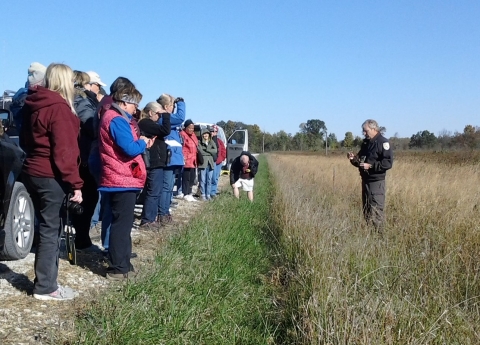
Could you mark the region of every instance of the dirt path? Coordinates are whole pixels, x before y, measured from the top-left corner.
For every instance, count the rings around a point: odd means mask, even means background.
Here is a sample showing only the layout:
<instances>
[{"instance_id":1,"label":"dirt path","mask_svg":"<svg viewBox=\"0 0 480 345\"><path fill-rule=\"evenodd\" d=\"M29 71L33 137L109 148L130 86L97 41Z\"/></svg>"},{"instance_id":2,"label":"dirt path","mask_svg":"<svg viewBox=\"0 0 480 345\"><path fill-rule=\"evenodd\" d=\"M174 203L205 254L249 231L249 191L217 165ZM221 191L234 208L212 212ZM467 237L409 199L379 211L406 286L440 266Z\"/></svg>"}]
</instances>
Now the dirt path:
<instances>
[{"instance_id":1,"label":"dirt path","mask_svg":"<svg viewBox=\"0 0 480 345\"><path fill-rule=\"evenodd\" d=\"M0 344L49 344L52 334L59 332L74 332L74 318L78 311L97 298L112 282L104 278L106 266L101 255L91 254L86 255L78 254L77 259L79 265L75 266L70 265L62 251L60 263L58 282L74 289L80 293L80 297L68 302L47 301L39 301L32 297L34 273L33 268L34 254L30 253L25 259L16 261L0 261ZM175 200L180 203L172 212L175 223L166 227L159 228L159 232L150 232L138 230L139 216L142 208L135 208L135 223L132 231L133 251L138 254L138 258L132 259L132 264L140 274L152 264L156 253L169 237L179 232L181 227L186 223L202 208L203 202L188 202L184 200ZM93 229L90 234L95 244L100 245L100 233L97 229ZM228 176L222 175L218 184L224 189L228 181Z\"/></svg>"}]
</instances>

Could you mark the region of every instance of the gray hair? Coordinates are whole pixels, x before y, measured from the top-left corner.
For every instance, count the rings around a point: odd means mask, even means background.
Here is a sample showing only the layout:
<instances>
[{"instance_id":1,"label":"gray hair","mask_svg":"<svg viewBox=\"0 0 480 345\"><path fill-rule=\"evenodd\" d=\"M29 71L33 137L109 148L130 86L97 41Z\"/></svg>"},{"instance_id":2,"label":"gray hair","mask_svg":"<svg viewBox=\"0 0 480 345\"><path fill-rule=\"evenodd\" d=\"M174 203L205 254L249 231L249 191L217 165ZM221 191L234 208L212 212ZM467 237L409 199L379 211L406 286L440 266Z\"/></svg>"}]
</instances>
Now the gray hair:
<instances>
[{"instance_id":1,"label":"gray hair","mask_svg":"<svg viewBox=\"0 0 480 345\"><path fill-rule=\"evenodd\" d=\"M160 97L156 100L162 107L164 110L167 106L172 105L173 105L174 101L174 100L173 96L163 93L165 94L160 95Z\"/></svg>"},{"instance_id":2,"label":"gray hair","mask_svg":"<svg viewBox=\"0 0 480 345\"><path fill-rule=\"evenodd\" d=\"M148 111L158 112L162 110L162 108L160 104L154 101L148 103L147 104L143 110L146 113L150 112Z\"/></svg>"},{"instance_id":3,"label":"gray hair","mask_svg":"<svg viewBox=\"0 0 480 345\"><path fill-rule=\"evenodd\" d=\"M377 131L380 131L380 128L377 122L378 121L376 121L372 119L367 119L362 125L362 131L365 125L369 126L368 127L368 128L373 129Z\"/></svg>"},{"instance_id":4,"label":"gray hair","mask_svg":"<svg viewBox=\"0 0 480 345\"><path fill-rule=\"evenodd\" d=\"M371 129L375 130L383 135L386 131L387 130L385 127L381 126L378 125L377 121L376 121L372 119L367 119L362 125L362 129L363 131L363 127L366 125Z\"/></svg>"}]
</instances>

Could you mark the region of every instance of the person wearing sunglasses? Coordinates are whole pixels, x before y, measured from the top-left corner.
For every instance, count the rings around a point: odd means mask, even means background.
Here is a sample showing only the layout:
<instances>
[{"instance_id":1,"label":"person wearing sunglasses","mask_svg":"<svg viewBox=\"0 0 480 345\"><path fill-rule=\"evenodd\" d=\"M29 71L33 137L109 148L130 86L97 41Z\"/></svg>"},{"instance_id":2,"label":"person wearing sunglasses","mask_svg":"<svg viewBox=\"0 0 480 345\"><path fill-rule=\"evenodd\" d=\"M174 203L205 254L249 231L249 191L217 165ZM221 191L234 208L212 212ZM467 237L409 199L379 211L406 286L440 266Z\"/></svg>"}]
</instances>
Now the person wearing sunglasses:
<instances>
[{"instance_id":1,"label":"person wearing sunglasses","mask_svg":"<svg viewBox=\"0 0 480 345\"><path fill-rule=\"evenodd\" d=\"M100 91L101 91L102 87L106 87L106 84L101 81L100 77L97 72L92 71L88 71L87 74L89 75L90 79L88 86L88 90L89 90L97 95L97 100L100 101L103 96Z\"/></svg>"}]
</instances>

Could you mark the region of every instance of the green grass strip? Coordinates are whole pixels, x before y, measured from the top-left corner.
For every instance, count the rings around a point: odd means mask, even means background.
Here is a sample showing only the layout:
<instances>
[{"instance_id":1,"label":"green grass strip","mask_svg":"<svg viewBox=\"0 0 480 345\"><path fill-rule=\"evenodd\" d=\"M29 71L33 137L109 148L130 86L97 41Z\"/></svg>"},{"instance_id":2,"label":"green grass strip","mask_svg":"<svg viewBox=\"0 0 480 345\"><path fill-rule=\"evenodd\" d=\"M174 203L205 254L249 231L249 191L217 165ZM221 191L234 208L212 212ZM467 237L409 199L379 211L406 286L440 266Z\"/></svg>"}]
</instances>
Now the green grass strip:
<instances>
[{"instance_id":1,"label":"green grass strip","mask_svg":"<svg viewBox=\"0 0 480 345\"><path fill-rule=\"evenodd\" d=\"M124 286L120 291L114 291L83 314L77 321L77 343L86 344L270 344L274 342L277 313L273 304L272 293L266 278L272 266L275 245L268 230L269 214L269 198L271 186L265 159L260 158L260 169L255 181L255 200L252 204L247 200L246 193L241 191L241 200L235 200L228 187L214 202L206 204L200 213L190 223L182 234L173 238L157 258L156 268L148 279Z\"/></svg>"}]
</instances>

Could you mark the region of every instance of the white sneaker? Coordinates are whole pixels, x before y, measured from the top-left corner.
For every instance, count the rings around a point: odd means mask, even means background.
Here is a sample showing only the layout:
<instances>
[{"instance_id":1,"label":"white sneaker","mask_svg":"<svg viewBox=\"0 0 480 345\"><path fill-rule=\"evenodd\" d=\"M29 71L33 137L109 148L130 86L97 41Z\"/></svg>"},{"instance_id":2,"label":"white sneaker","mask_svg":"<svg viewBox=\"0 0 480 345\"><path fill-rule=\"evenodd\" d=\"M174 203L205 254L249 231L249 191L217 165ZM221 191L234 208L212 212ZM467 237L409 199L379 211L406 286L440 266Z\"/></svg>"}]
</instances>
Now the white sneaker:
<instances>
[{"instance_id":1,"label":"white sneaker","mask_svg":"<svg viewBox=\"0 0 480 345\"><path fill-rule=\"evenodd\" d=\"M58 289L53 292L49 294L34 294L33 297L40 300L55 300L64 301L71 300L79 296L78 292L68 287L65 287L58 285Z\"/></svg>"},{"instance_id":2,"label":"white sneaker","mask_svg":"<svg viewBox=\"0 0 480 345\"><path fill-rule=\"evenodd\" d=\"M183 199L184 198L184 194L182 193L179 194L175 196L174 197L174 198L179 199Z\"/></svg>"},{"instance_id":3,"label":"white sneaker","mask_svg":"<svg viewBox=\"0 0 480 345\"><path fill-rule=\"evenodd\" d=\"M184 199L190 202L196 202L196 200L191 194L189 195L184 196Z\"/></svg>"}]
</instances>

